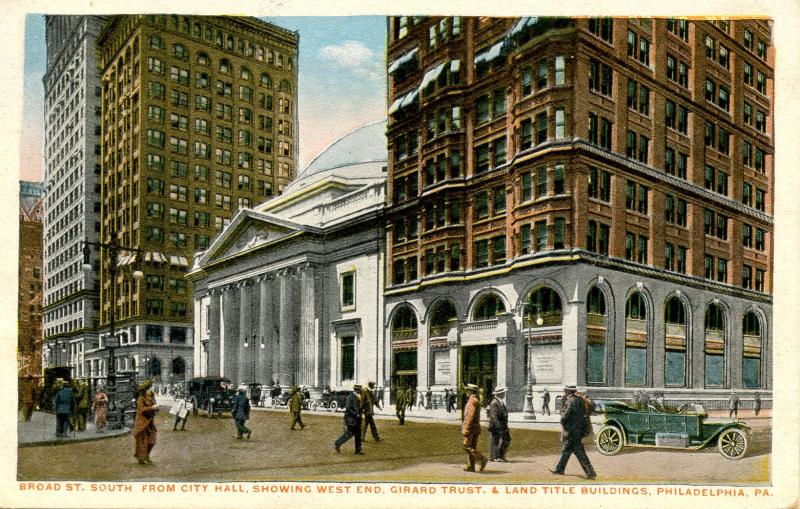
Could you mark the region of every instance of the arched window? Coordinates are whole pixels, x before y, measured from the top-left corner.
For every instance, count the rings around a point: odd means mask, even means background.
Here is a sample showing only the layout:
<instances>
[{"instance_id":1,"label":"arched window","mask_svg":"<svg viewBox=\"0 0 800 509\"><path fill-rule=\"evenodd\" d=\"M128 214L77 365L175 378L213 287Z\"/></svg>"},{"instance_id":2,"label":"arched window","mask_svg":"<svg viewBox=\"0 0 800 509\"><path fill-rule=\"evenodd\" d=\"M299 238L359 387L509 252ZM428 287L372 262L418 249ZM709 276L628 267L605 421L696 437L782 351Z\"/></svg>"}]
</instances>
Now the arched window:
<instances>
[{"instance_id":1,"label":"arched window","mask_svg":"<svg viewBox=\"0 0 800 509\"><path fill-rule=\"evenodd\" d=\"M203 32L201 23L197 22L196 21L193 25L193 32L192 34L194 37L201 38Z\"/></svg>"},{"instance_id":2,"label":"arched window","mask_svg":"<svg viewBox=\"0 0 800 509\"><path fill-rule=\"evenodd\" d=\"M178 28L179 22L179 17L176 15L171 15L170 18L170 24L171 28L176 29Z\"/></svg>"},{"instance_id":3,"label":"arched window","mask_svg":"<svg viewBox=\"0 0 800 509\"><path fill-rule=\"evenodd\" d=\"M184 377L186 370L186 363L182 357L177 357L172 360L171 367L171 375L180 379Z\"/></svg>"},{"instance_id":4,"label":"arched window","mask_svg":"<svg viewBox=\"0 0 800 509\"><path fill-rule=\"evenodd\" d=\"M720 304L713 302L707 307L705 317L705 339L704 343L705 357L705 385L708 387L720 387L724 386L725 379L724 375L725 371L724 361L725 341L725 322L726 320L724 310Z\"/></svg>"},{"instance_id":5,"label":"arched window","mask_svg":"<svg viewBox=\"0 0 800 509\"><path fill-rule=\"evenodd\" d=\"M266 73L262 73L261 76L261 85L264 87L272 89L272 81L270 76Z\"/></svg>"},{"instance_id":6,"label":"arched window","mask_svg":"<svg viewBox=\"0 0 800 509\"><path fill-rule=\"evenodd\" d=\"M588 293L586 301L587 321L587 384L600 384L605 382L605 349L607 329L606 320L606 306L604 293L597 286L593 286Z\"/></svg>"},{"instance_id":7,"label":"arched window","mask_svg":"<svg viewBox=\"0 0 800 509\"><path fill-rule=\"evenodd\" d=\"M762 339L761 323L757 313L751 310L746 313L743 318L743 339L742 380L744 388L761 388L761 361Z\"/></svg>"},{"instance_id":8,"label":"arched window","mask_svg":"<svg viewBox=\"0 0 800 509\"><path fill-rule=\"evenodd\" d=\"M242 79L249 80L251 79L251 74L250 70L246 67L242 66L240 70L240 76Z\"/></svg>"},{"instance_id":9,"label":"arched window","mask_svg":"<svg viewBox=\"0 0 800 509\"><path fill-rule=\"evenodd\" d=\"M149 39L149 44L150 48L155 49L162 49L164 48L164 44L160 37L156 35L152 35Z\"/></svg>"},{"instance_id":10,"label":"arched window","mask_svg":"<svg viewBox=\"0 0 800 509\"><path fill-rule=\"evenodd\" d=\"M188 18L185 17L182 19L181 30L183 33L188 34L190 33L190 26L191 28L190 22Z\"/></svg>"},{"instance_id":11,"label":"arched window","mask_svg":"<svg viewBox=\"0 0 800 509\"><path fill-rule=\"evenodd\" d=\"M432 311L430 330L430 337L439 337L446 336L451 328L455 326L457 316L455 308L452 302L445 300L437 305L433 312Z\"/></svg>"},{"instance_id":12,"label":"arched window","mask_svg":"<svg viewBox=\"0 0 800 509\"><path fill-rule=\"evenodd\" d=\"M229 34L229 35L226 36L226 48L230 50L234 50L234 40L233 36Z\"/></svg>"},{"instance_id":13,"label":"arched window","mask_svg":"<svg viewBox=\"0 0 800 509\"><path fill-rule=\"evenodd\" d=\"M506 312L505 306L501 299L495 294L490 294L481 298L481 299L477 305L473 314L473 320L475 321L492 319L496 317L496 315Z\"/></svg>"},{"instance_id":14,"label":"arched window","mask_svg":"<svg viewBox=\"0 0 800 509\"><path fill-rule=\"evenodd\" d=\"M645 299L640 292L634 291L629 297L626 303L626 325L625 348L625 384L629 386L642 386L646 384L647 376L647 343L648 339L647 328L647 311Z\"/></svg>"},{"instance_id":15,"label":"arched window","mask_svg":"<svg viewBox=\"0 0 800 509\"><path fill-rule=\"evenodd\" d=\"M686 381L686 352L687 342L686 309L684 303L676 296L672 296L665 303L664 311L665 327L665 385L683 387Z\"/></svg>"},{"instance_id":16,"label":"arched window","mask_svg":"<svg viewBox=\"0 0 800 509\"><path fill-rule=\"evenodd\" d=\"M224 58L220 60L219 69L219 71L225 74L230 74L231 70L231 66L229 60L228 60Z\"/></svg>"},{"instance_id":17,"label":"arched window","mask_svg":"<svg viewBox=\"0 0 800 509\"><path fill-rule=\"evenodd\" d=\"M407 306L403 306L397 313L394 318L392 324L392 337L393 341L416 339L418 335L418 328L416 316L411 308Z\"/></svg>"},{"instance_id":18,"label":"arched window","mask_svg":"<svg viewBox=\"0 0 800 509\"><path fill-rule=\"evenodd\" d=\"M282 80L280 83L279 87L279 91L282 92L291 92L292 89L291 85L288 80Z\"/></svg>"},{"instance_id":19,"label":"arched window","mask_svg":"<svg viewBox=\"0 0 800 509\"><path fill-rule=\"evenodd\" d=\"M561 300L557 292L548 287L544 286L536 289L529 293L528 298L525 303L524 314L523 319L525 327L537 327L560 326L562 322L562 309Z\"/></svg>"},{"instance_id":20,"label":"arched window","mask_svg":"<svg viewBox=\"0 0 800 509\"><path fill-rule=\"evenodd\" d=\"M145 367L146 371L145 376L149 378L160 378L161 374L161 362L158 358L155 357L148 359Z\"/></svg>"}]
</instances>

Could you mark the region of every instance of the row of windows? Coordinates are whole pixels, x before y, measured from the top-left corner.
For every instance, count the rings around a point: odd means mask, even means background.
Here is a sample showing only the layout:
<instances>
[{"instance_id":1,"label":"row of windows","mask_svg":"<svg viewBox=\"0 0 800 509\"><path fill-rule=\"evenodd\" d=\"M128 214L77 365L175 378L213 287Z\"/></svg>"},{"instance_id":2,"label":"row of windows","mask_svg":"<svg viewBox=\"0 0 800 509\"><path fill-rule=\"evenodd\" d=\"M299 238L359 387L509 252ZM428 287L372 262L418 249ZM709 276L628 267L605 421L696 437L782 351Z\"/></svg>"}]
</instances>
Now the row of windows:
<instances>
[{"instance_id":1,"label":"row of windows","mask_svg":"<svg viewBox=\"0 0 800 509\"><path fill-rule=\"evenodd\" d=\"M195 110L211 113L213 104L213 110L217 118L231 120L232 105L221 102L214 103L208 96L200 95L195 95ZM171 89L170 94L170 104L177 107L188 109L190 94L177 89ZM157 81L149 81L147 92L149 98L162 100L166 99L166 85ZM259 93L254 103L257 107L272 111L274 106L273 95ZM217 81L215 87L217 95L229 98L232 96L232 83ZM292 99L279 97L277 113L291 114L292 108ZM238 107L238 117L240 122L250 123L255 116L251 108ZM248 103L253 103L254 95L251 88L244 86L239 87L239 98Z\"/></svg>"},{"instance_id":2,"label":"row of windows","mask_svg":"<svg viewBox=\"0 0 800 509\"><path fill-rule=\"evenodd\" d=\"M181 155L189 155L189 143L187 139L176 136L169 136L170 153ZM146 140L148 146L164 149L166 136L164 132L157 129L147 129ZM201 141L193 141L193 155L198 158L205 159L211 159L212 148L208 143ZM217 147L214 151L214 159L216 163L230 166L232 162L232 150L225 148ZM249 152L238 152L237 164L239 168L248 169L253 165L253 154ZM258 152L266 154L272 153L273 146L271 138L258 137L256 147ZM233 130L218 125L216 133L217 139L225 143L231 143ZM289 156L293 155L293 144L280 140L278 144L278 155ZM252 138L247 131L240 131L240 139L245 146L251 143ZM150 169L157 169L160 160L163 170L163 160L154 158L153 165Z\"/></svg>"}]
</instances>

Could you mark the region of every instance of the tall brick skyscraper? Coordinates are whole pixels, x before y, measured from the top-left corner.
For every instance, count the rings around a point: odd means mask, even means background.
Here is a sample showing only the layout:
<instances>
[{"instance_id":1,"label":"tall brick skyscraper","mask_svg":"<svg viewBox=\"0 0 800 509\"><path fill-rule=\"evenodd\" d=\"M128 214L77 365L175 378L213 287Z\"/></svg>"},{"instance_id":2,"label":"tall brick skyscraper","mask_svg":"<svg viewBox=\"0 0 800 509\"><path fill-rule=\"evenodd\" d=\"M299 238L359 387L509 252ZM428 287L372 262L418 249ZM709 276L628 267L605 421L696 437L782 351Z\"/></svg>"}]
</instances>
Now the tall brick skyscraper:
<instances>
[{"instance_id":1,"label":"tall brick skyscraper","mask_svg":"<svg viewBox=\"0 0 800 509\"><path fill-rule=\"evenodd\" d=\"M18 293L18 376L40 376L42 372L42 315L43 305L42 301L43 229L43 187L41 183L21 181L20 185L19 238Z\"/></svg>"},{"instance_id":2,"label":"tall brick skyscraper","mask_svg":"<svg viewBox=\"0 0 800 509\"><path fill-rule=\"evenodd\" d=\"M114 236L120 244L139 249L139 253L122 253L117 261L101 257L101 324L108 325L110 308L113 304L122 347L117 352L118 369L133 369L164 382L178 380L191 373L192 343L191 289L184 277L192 262L194 253L205 250L239 208L250 207L281 191L294 176L297 157L297 34L251 17L115 16L98 37L99 64L102 70L102 238L106 243ZM117 263L117 281L109 281L108 263ZM144 279L137 283L129 274L134 268L144 271ZM102 353L93 362L93 369L102 370ZM111 303L111 284L116 285L116 302Z\"/></svg>"},{"instance_id":3,"label":"tall brick skyscraper","mask_svg":"<svg viewBox=\"0 0 800 509\"><path fill-rule=\"evenodd\" d=\"M681 19L397 17L388 21L389 144L387 325L393 348L387 366L393 382L441 389L467 382L509 386L511 406L521 407L527 392L572 383L591 388L593 394L626 395L640 389L663 391L668 399L721 398L731 389L770 389L773 163L773 51L770 23L764 20L692 21Z\"/></svg>"}]
</instances>

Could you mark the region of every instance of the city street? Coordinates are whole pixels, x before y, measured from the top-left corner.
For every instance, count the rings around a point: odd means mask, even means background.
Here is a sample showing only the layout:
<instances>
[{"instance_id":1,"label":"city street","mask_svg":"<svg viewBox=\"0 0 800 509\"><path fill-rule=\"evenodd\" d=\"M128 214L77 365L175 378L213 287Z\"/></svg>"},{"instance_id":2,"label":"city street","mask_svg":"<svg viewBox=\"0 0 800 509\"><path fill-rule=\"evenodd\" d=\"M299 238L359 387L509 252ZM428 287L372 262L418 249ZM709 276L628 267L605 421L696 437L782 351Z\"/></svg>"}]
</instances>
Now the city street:
<instances>
[{"instance_id":1,"label":"city street","mask_svg":"<svg viewBox=\"0 0 800 509\"><path fill-rule=\"evenodd\" d=\"M318 413L304 415L306 430L289 431L286 410L253 410L248 426L253 430L252 440L235 440L234 422L228 417L211 419L201 416L189 419L186 432L172 431L172 417L163 406L157 421L159 431L152 466L139 466L133 458L132 435L87 442L19 448L18 476L20 480L63 480L140 481L149 480L204 481L311 480L506 483L586 483L577 460L571 459L565 476L554 476L548 470L558 461L559 447L555 425L537 428L513 429L508 463L489 463L483 473L462 472L465 456L461 449L460 428L455 422L415 421L400 427L395 419L379 418L377 422L382 441L376 444L370 437L364 446L365 456L354 456L353 440L343 446L341 454L334 452L333 441L342 431L342 414ZM598 473L597 482L620 483L755 484L769 482L770 419L745 419L753 428L752 440L746 457L739 461L726 460L713 448L695 452L627 448L615 457L601 456L587 440L587 452ZM488 434L484 425L479 444L481 450L488 455Z\"/></svg>"}]
</instances>

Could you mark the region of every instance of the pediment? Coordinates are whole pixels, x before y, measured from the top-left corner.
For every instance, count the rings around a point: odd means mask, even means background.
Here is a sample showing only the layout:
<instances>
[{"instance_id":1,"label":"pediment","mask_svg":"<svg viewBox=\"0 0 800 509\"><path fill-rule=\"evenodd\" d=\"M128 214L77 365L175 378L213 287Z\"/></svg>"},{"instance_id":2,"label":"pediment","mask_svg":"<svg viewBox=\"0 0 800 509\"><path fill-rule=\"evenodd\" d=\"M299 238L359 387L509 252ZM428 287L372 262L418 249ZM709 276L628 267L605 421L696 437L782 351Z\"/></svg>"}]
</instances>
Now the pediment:
<instances>
[{"instance_id":1,"label":"pediment","mask_svg":"<svg viewBox=\"0 0 800 509\"><path fill-rule=\"evenodd\" d=\"M286 229L263 223L249 222L249 224L243 225L238 234L234 234L222 245L220 250L214 255L212 259L226 258L283 238L292 233Z\"/></svg>"}]
</instances>

